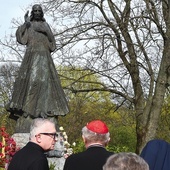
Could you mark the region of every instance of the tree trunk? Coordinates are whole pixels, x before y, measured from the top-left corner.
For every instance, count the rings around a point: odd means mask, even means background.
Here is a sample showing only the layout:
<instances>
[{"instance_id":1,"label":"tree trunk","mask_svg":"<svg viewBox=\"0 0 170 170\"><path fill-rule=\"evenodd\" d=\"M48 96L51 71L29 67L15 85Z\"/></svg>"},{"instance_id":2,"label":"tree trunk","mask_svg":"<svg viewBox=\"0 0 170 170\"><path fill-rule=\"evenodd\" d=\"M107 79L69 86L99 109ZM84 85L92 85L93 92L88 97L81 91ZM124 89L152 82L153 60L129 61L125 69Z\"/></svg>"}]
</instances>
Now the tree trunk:
<instances>
[{"instance_id":1,"label":"tree trunk","mask_svg":"<svg viewBox=\"0 0 170 170\"><path fill-rule=\"evenodd\" d=\"M142 149L146 143L150 140L155 138L156 133L158 126L159 117L161 112L161 109L164 101L165 91L166 93L167 84L169 87L168 81L169 77L169 73L168 71L170 64L170 40L169 42L166 38L165 40L165 44L162 59L158 76L156 83L154 94L152 100L151 106L149 105L147 105L149 108L145 110L149 113L145 113L143 114L148 115L147 120L148 121L142 121L146 123L142 124L140 123L141 119L139 118L137 118L137 125L140 124L140 126L137 126L137 143L136 152L139 153L143 150ZM143 119L145 118L147 117L143 117Z\"/></svg>"}]
</instances>

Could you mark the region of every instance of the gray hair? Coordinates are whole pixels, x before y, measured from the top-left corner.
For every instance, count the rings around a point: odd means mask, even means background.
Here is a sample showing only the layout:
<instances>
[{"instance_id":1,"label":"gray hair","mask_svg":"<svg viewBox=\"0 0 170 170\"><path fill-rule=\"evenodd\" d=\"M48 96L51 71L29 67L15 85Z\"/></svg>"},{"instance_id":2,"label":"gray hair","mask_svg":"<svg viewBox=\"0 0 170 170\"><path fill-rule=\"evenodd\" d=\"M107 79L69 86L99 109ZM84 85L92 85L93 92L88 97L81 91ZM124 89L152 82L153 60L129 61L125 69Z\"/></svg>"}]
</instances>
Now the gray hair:
<instances>
[{"instance_id":1,"label":"gray hair","mask_svg":"<svg viewBox=\"0 0 170 170\"><path fill-rule=\"evenodd\" d=\"M35 118L37 119L34 119L30 127L30 139L34 137L36 137L34 136L41 132L42 126L43 126L47 123L51 123L54 124L55 127L55 123L52 121L48 119L39 118Z\"/></svg>"},{"instance_id":2,"label":"gray hair","mask_svg":"<svg viewBox=\"0 0 170 170\"><path fill-rule=\"evenodd\" d=\"M103 165L103 170L149 170L149 166L148 165L143 158L142 158L138 155L134 153L127 153L124 152L120 153L114 154L108 158L104 166Z\"/></svg>"},{"instance_id":3,"label":"gray hair","mask_svg":"<svg viewBox=\"0 0 170 170\"><path fill-rule=\"evenodd\" d=\"M96 133L87 129L86 125L85 127L82 128L82 134L84 138L85 138L88 143L89 141L89 143L98 141L99 143L99 141L103 144L105 144L109 142L110 138L110 133L109 132L105 134L102 134Z\"/></svg>"}]
</instances>

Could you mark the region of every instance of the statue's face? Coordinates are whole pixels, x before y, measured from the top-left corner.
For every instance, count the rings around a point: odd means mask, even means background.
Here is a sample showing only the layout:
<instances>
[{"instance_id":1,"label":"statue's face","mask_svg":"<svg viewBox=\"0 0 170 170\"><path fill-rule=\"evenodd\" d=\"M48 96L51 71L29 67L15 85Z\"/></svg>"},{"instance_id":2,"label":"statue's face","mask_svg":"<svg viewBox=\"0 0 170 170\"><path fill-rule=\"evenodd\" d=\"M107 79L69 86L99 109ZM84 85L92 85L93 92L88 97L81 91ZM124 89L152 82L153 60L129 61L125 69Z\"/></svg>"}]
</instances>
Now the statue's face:
<instances>
[{"instance_id":1,"label":"statue's face","mask_svg":"<svg viewBox=\"0 0 170 170\"><path fill-rule=\"evenodd\" d=\"M33 16L34 20L38 20L37 21L42 19L42 16L43 12L41 6L37 5L35 5L32 10L33 14L34 18Z\"/></svg>"}]
</instances>

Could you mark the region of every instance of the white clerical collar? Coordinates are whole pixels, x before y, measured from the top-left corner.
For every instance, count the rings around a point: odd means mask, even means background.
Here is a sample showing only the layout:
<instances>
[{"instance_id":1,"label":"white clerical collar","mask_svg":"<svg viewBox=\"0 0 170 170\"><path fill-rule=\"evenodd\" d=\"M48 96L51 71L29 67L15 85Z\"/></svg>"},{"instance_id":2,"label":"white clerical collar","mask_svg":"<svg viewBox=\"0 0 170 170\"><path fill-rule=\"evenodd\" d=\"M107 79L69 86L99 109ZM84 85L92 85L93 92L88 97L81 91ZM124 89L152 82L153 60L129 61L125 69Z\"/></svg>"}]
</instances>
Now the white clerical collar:
<instances>
[{"instance_id":1,"label":"white clerical collar","mask_svg":"<svg viewBox=\"0 0 170 170\"><path fill-rule=\"evenodd\" d=\"M104 146L100 143L93 143L87 146L89 147L86 148L95 147L103 147L104 149Z\"/></svg>"}]
</instances>

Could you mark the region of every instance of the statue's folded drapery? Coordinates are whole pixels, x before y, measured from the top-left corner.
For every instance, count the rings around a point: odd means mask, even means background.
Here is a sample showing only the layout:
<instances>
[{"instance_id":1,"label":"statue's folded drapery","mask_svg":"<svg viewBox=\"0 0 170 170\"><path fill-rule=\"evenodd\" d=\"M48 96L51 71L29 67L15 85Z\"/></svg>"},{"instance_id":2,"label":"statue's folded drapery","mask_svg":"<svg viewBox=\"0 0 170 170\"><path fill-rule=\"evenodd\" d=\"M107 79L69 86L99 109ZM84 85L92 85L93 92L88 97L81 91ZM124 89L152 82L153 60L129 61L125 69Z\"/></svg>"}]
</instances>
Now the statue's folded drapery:
<instances>
[{"instance_id":1,"label":"statue's folded drapery","mask_svg":"<svg viewBox=\"0 0 170 170\"><path fill-rule=\"evenodd\" d=\"M33 118L38 117L48 117L62 115L66 115L69 111L67 101L63 90L61 86L59 77L52 59L51 54L56 48L55 41L54 37L50 28L46 21L33 21L28 23L25 23L18 28L16 34L17 40L19 43L27 46L25 55L20 67L19 73L16 79L13 92L12 99L8 105L7 110L14 116L24 115L26 118L28 115Z\"/></svg>"}]
</instances>

